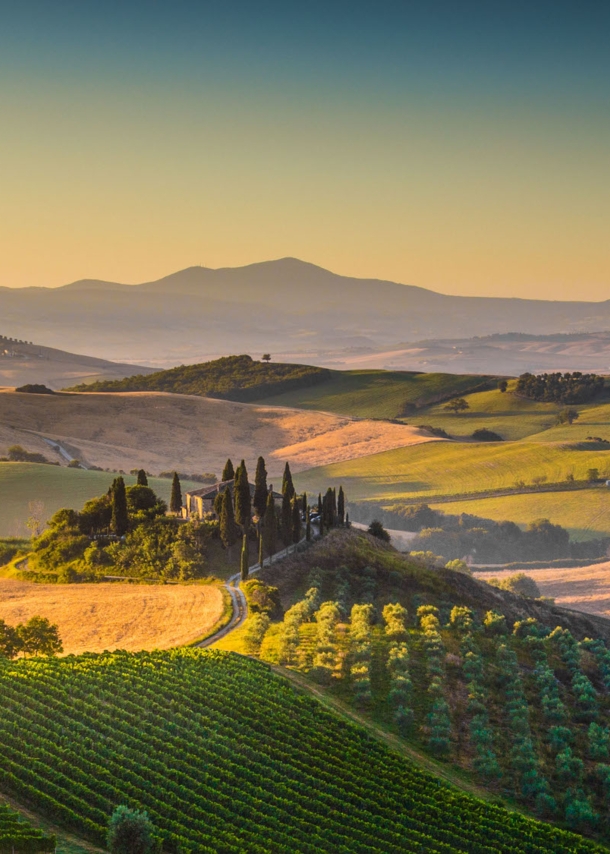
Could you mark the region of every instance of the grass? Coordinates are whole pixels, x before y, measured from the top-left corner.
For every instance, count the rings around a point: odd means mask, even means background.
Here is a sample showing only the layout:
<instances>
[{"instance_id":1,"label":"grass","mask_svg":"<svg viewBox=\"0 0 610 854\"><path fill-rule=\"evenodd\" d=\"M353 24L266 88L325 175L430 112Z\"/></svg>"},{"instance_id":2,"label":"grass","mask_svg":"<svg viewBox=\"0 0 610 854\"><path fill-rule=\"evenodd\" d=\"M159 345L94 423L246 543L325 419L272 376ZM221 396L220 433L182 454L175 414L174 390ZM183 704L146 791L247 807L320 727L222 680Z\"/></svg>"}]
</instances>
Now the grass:
<instances>
[{"instance_id":1,"label":"grass","mask_svg":"<svg viewBox=\"0 0 610 854\"><path fill-rule=\"evenodd\" d=\"M25 463L0 463L0 495L4 496L0 504L0 536L23 536L29 534L26 523L33 511L39 513L43 523L62 507L81 508L86 501L106 492L115 477L116 473L90 471L54 466ZM171 487L171 479L149 478L149 484L164 500L169 501ZM126 474L124 478L127 485L135 484L136 477ZM198 486L187 482L183 482L183 489ZM38 508L30 507L35 502Z\"/></svg>"},{"instance_id":2,"label":"grass","mask_svg":"<svg viewBox=\"0 0 610 854\"><path fill-rule=\"evenodd\" d=\"M547 518L555 524L560 524L569 531L572 539L581 541L606 536L610 533L610 491L595 489L574 491L525 494L475 500L468 500L430 505L444 513L451 514L467 513L498 521L509 520L523 526L538 518Z\"/></svg>"},{"instance_id":3,"label":"grass","mask_svg":"<svg viewBox=\"0 0 610 854\"><path fill-rule=\"evenodd\" d=\"M399 371L360 370L356 371L332 371L330 379L318 385L260 399L258 403L262 404L313 409L360 417L393 419L405 416L408 405L419 406L430 401L464 394L491 378L485 376L438 373L421 374ZM415 423L424 423L417 412L417 418L409 416L409 420Z\"/></svg>"},{"instance_id":4,"label":"grass","mask_svg":"<svg viewBox=\"0 0 610 854\"><path fill-rule=\"evenodd\" d=\"M597 468L603 477L610 472L610 453L603 451L576 450L566 445L529 442L501 443L473 443L431 442L389 451L353 460L308 470L294 478L298 489L314 493L329 484L342 484L350 500L398 500L408 498L421 498L424 502L428 496L454 495L513 487L519 479L531 484L533 477L546 477L549 483L563 482L569 472L578 480L585 480L589 468Z\"/></svg>"},{"instance_id":5,"label":"grass","mask_svg":"<svg viewBox=\"0 0 610 854\"><path fill-rule=\"evenodd\" d=\"M38 614L58 625L66 655L121 649L131 651L147 649L164 649L189 643L213 633L230 617L230 609L222 589L218 584L160 585L147 585L116 582L89 584L40 584L0 578L0 618L12 626Z\"/></svg>"}]
</instances>

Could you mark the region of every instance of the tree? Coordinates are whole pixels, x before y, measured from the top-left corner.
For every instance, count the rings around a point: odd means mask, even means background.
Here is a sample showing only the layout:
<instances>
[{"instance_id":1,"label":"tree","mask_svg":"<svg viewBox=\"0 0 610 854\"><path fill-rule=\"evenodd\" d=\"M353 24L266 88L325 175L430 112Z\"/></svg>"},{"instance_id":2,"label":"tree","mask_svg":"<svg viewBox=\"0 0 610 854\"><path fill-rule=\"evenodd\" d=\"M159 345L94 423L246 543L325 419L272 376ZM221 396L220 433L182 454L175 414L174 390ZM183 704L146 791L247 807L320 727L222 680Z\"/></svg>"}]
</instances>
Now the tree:
<instances>
[{"instance_id":1,"label":"tree","mask_svg":"<svg viewBox=\"0 0 610 854\"><path fill-rule=\"evenodd\" d=\"M237 469L234 486L235 514L236 521L241 526L243 534L247 534L250 525L251 517L251 499L250 488L246 466L243 459Z\"/></svg>"},{"instance_id":2,"label":"tree","mask_svg":"<svg viewBox=\"0 0 610 854\"><path fill-rule=\"evenodd\" d=\"M63 651L63 647L57 626L50 623L48 619L38 616L34 616L27 623L18 625L15 630L20 650L25 655L37 655L52 656Z\"/></svg>"},{"instance_id":3,"label":"tree","mask_svg":"<svg viewBox=\"0 0 610 854\"><path fill-rule=\"evenodd\" d=\"M311 541L311 524L309 508L307 508L306 513L306 541L309 542Z\"/></svg>"},{"instance_id":4,"label":"tree","mask_svg":"<svg viewBox=\"0 0 610 854\"><path fill-rule=\"evenodd\" d=\"M292 516L292 542L295 544L300 543L302 531L301 520L300 500L295 496L292 500L291 504Z\"/></svg>"},{"instance_id":5,"label":"tree","mask_svg":"<svg viewBox=\"0 0 610 854\"><path fill-rule=\"evenodd\" d=\"M126 806L122 805L115 809L109 821L107 837L107 847L111 854L149 854L153 849L153 826L146 812L131 809Z\"/></svg>"},{"instance_id":6,"label":"tree","mask_svg":"<svg viewBox=\"0 0 610 854\"><path fill-rule=\"evenodd\" d=\"M288 462L286 462L284 471L283 475L282 488L282 495L288 495L288 499L290 500L294 497L295 493L295 489L293 483L290 467Z\"/></svg>"},{"instance_id":7,"label":"tree","mask_svg":"<svg viewBox=\"0 0 610 854\"><path fill-rule=\"evenodd\" d=\"M556 421L560 425L565 424L572 425L579 418L579 414L577 410L572 408L564 408L558 413Z\"/></svg>"},{"instance_id":8,"label":"tree","mask_svg":"<svg viewBox=\"0 0 610 854\"><path fill-rule=\"evenodd\" d=\"M456 398L448 403L444 406L444 410L452 412L458 414L467 410L471 408L468 403L464 398Z\"/></svg>"},{"instance_id":9,"label":"tree","mask_svg":"<svg viewBox=\"0 0 610 854\"><path fill-rule=\"evenodd\" d=\"M20 641L14 628L5 623L3 620L0 620L0 657L4 657L10 659L14 658L20 650Z\"/></svg>"},{"instance_id":10,"label":"tree","mask_svg":"<svg viewBox=\"0 0 610 854\"><path fill-rule=\"evenodd\" d=\"M587 473L587 480L592 483L599 481L600 477L598 468L590 468Z\"/></svg>"},{"instance_id":11,"label":"tree","mask_svg":"<svg viewBox=\"0 0 610 854\"><path fill-rule=\"evenodd\" d=\"M266 353L262 355L262 361L269 363L271 360L271 355L268 353Z\"/></svg>"},{"instance_id":12,"label":"tree","mask_svg":"<svg viewBox=\"0 0 610 854\"><path fill-rule=\"evenodd\" d=\"M292 542L292 498L290 497L288 492L284 492L282 500L281 517L281 534L283 542L286 546Z\"/></svg>"},{"instance_id":13,"label":"tree","mask_svg":"<svg viewBox=\"0 0 610 854\"><path fill-rule=\"evenodd\" d=\"M147 475L144 469L139 469L137 472L137 485L144 486L148 486L148 482Z\"/></svg>"},{"instance_id":14,"label":"tree","mask_svg":"<svg viewBox=\"0 0 610 854\"><path fill-rule=\"evenodd\" d=\"M498 384L498 388L501 393L505 393L507 391L508 383L506 379L501 379Z\"/></svg>"},{"instance_id":15,"label":"tree","mask_svg":"<svg viewBox=\"0 0 610 854\"><path fill-rule=\"evenodd\" d=\"M219 525L220 537L224 547L230 552L231 548L236 541L237 535L232 497L230 489L226 488L222 494L222 504Z\"/></svg>"},{"instance_id":16,"label":"tree","mask_svg":"<svg viewBox=\"0 0 610 854\"><path fill-rule=\"evenodd\" d=\"M268 489L267 484L267 473L265 465L265 461L263 457L259 456L256 469L255 478L255 484L253 500L253 505L260 520L264 515L266 506Z\"/></svg>"},{"instance_id":17,"label":"tree","mask_svg":"<svg viewBox=\"0 0 610 854\"><path fill-rule=\"evenodd\" d=\"M345 522L345 497L344 492L342 486L340 486L338 495L337 504L337 513L338 525L343 526Z\"/></svg>"},{"instance_id":18,"label":"tree","mask_svg":"<svg viewBox=\"0 0 610 854\"><path fill-rule=\"evenodd\" d=\"M262 569L264 565L264 541L263 534L262 530L259 530L258 541L258 566Z\"/></svg>"},{"instance_id":19,"label":"tree","mask_svg":"<svg viewBox=\"0 0 610 854\"><path fill-rule=\"evenodd\" d=\"M390 535L379 520L373 520L370 524L368 528L368 533L374 537L381 540L385 542L390 542Z\"/></svg>"},{"instance_id":20,"label":"tree","mask_svg":"<svg viewBox=\"0 0 610 854\"><path fill-rule=\"evenodd\" d=\"M111 529L113 533L120 537L124 536L127 531L128 525L128 517L127 502L125 484L123 478L119 476L114 481L111 488L111 506L112 510L111 521Z\"/></svg>"},{"instance_id":21,"label":"tree","mask_svg":"<svg viewBox=\"0 0 610 854\"><path fill-rule=\"evenodd\" d=\"M263 526L263 533L265 550L271 559L276 550L276 542L277 526L275 501L271 490L268 494Z\"/></svg>"},{"instance_id":22,"label":"tree","mask_svg":"<svg viewBox=\"0 0 610 854\"><path fill-rule=\"evenodd\" d=\"M241 580L243 581L247 580L249 573L249 549L248 534L244 532L242 539L242 547L240 559L240 572Z\"/></svg>"},{"instance_id":23,"label":"tree","mask_svg":"<svg viewBox=\"0 0 610 854\"><path fill-rule=\"evenodd\" d=\"M222 473L221 478L221 482L229 481L234 479L235 475L234 468L230 457L225 464Z\"/></svg>"},{"instance_id":24,"label":"tree","mask_svg":"<svg viewBox=\"0 0 610 854\"><path fill-rule=\"evenodd\" d=\"M171 493L169 510L175 514L181 513L182 507L182 497L180 481L177 472L174 472L173 475Z\"/></svg>"}]
</instances>

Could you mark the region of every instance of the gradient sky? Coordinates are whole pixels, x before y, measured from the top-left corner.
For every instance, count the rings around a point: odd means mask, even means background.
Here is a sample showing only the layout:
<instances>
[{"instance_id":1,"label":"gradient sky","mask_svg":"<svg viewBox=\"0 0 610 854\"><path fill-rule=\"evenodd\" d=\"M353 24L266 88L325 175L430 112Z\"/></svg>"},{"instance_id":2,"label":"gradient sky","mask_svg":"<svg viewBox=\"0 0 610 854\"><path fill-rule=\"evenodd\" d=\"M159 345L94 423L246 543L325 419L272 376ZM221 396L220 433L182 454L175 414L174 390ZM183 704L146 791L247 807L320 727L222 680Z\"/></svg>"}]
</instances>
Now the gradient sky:
<instances>
[{"instance_id":1,"label":"gradient sky","mask_svg":"<svg viewBox=\"0 0 610 854\"><path fill-rule=\"evenodd\" d=\"M349 275L386 278L450 293L572 299L607 299L610 286L610 2L459 0L408 2L217 0L93 0L0 0L0 286L58 285L84 277L139 283L191 265L232 266L292 255Z\"/></svg>"}]
</instances>

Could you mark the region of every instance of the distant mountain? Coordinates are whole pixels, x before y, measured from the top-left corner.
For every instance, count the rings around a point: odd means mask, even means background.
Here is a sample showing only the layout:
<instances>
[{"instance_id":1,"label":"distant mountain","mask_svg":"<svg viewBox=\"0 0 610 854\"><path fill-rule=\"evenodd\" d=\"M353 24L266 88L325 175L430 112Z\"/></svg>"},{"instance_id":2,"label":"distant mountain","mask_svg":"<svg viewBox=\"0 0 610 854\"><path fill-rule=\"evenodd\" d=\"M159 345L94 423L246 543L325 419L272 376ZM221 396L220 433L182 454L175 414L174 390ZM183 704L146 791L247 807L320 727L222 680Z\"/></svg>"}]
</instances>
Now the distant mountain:
<instances>
[{"instance_id":1,"label":"distant mountain","mask_svg":"<svg viewBox=\"0 0 610 854\"><path fill-rule=\"evenodd\" d=\"M118 380L138 372L148 374L152 369L131 364L121 364L93 357L80 355L36 344L0 334L0 386L16 387L30 383L39 383L56 390L75 383L108 380Z\"/></svg>"},{"instance_id":2,"label":"distant mountain","mask_svg":"<svg viewBox=\"0 0 610 854\"><path fill-rule=\"evenodd\" d=\"M610 329L610 301L595 303L447 296L417 287L385 281L344 277L296 259L288 258L236 268L188 268L153 282L132 286L86 279L60 288L0 289L0 315L6 328L21 337L113 359L135 361L160 367L193 362L232 352L300 354L303 361L330 365L332 352L365 347L377 352L399 347L397 342L480 336L517 331L533 334L588 332ZM485 363L468 368L488 371Z\"/></svg>"}]
</instances>

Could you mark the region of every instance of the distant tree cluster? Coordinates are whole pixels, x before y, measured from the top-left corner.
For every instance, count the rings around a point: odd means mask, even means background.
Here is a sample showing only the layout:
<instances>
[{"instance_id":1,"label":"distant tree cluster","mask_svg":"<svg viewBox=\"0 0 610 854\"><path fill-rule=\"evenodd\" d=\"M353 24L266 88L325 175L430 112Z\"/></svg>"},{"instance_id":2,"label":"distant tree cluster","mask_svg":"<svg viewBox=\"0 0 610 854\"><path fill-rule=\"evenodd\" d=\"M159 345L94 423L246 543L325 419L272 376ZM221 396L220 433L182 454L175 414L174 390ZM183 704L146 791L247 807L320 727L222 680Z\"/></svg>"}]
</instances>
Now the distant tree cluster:
<instances>
[{"instance_id":1,"label":"distant tree cluster","mask_svg":"<svg viewBox=\"0 0 610 854\"><path fill-rule=\"evenodd\" d=\"M595 374L584 374L580 372L563 373L555 373L535 375L530 373L524 373L518 378L515 390L517 394L538 401L565 404L573 404L586 403L602 392L605 386L605 378Z\"/></svg>"},{"instance_id":2,"label":"distant tree cluster","mask_svg":"<svg viewBox=\"0 0 610 854\"><path fill-rule=\"evenodd\" d=\"M76 386L75 390L87 392L142 391L161 391L182 394L189 394L247 402L267 396L317 384L328 380L332 374L328 369L298 364L272 363L268 361L255 361L248 355L226 357L205 363L178 367L148 375L137 375L119 380L109 380Z\"/></svg>"},{"instance_id":3,"label":"distant tree cluster","mask_svg":"<svg viewBox=\"0 0 610 854\"><path fill-rule=\"evenodd\" d=\"M16 391L22 393L41 394L54 395L55 393L53 390L42 384L26 384L17 388L16 387Z\"/></svg>"},{"instance_id":4,"label":"distant tree cluster","mask_svg":"<svg viewBox=\"0 0 610 854\"><path fill-rule=\"evenodd\" d=\"M15 659L18 655L29 656L51 656L64 651L57 626L52 624L45 618L34 616L28 622L12 627L0 619L0 658Z\"/></svg>"},{"instance_id":5,"label":"distant tree cluster","mask_svg":"<svg viewBox=\"0 0 610 854\"><path fill-rule=\"evenodd\" d=\"M19 445L11 445L8 449L6 458L2 461L36 463L50 465L59 465L59 462L53 462L46 458L43 454L36 452L29 452Z\"/></svg>"}]
</instances>

